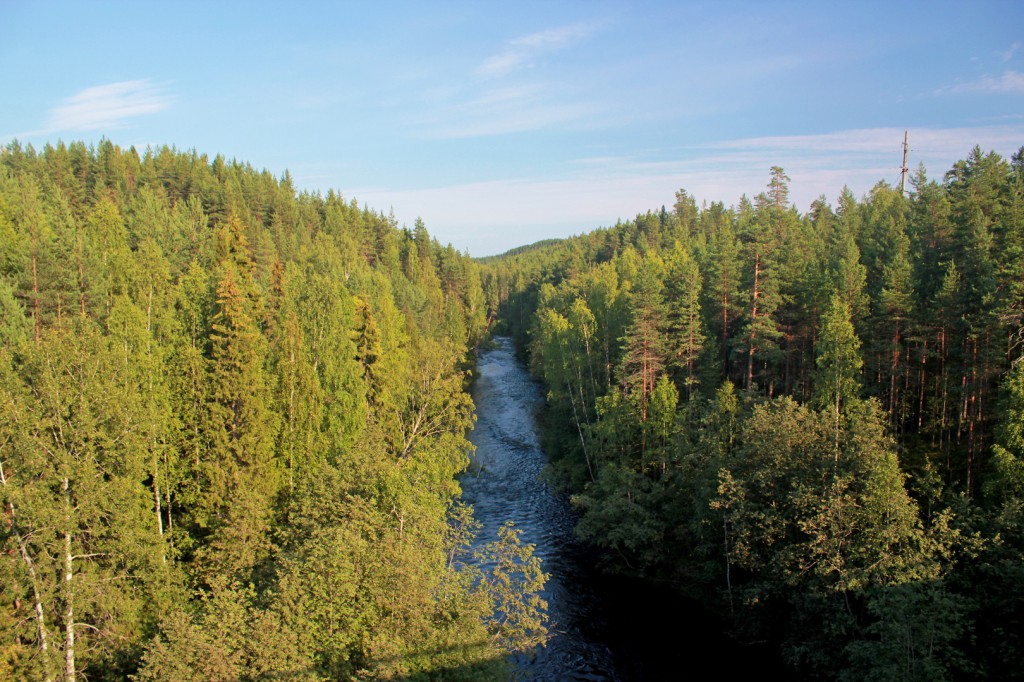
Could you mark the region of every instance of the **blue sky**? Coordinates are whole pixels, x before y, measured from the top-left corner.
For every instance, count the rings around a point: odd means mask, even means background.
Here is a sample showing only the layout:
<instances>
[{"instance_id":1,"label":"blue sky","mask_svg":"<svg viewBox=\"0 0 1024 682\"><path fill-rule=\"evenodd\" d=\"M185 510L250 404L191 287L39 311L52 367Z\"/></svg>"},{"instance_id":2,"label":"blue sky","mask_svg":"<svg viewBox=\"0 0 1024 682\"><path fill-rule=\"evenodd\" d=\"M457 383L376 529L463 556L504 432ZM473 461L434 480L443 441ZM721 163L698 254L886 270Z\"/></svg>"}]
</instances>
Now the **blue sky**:
<instances>
[{"instance_id":1,"label":"blue sky","mask_svg":"<svg viewBox=\"0 0 1024 682\"><path fill-rule=\"evenodd\" d=\"M832 203L846 184L859 196L880 180L897 182L903 131L910 130L910 167L923 163L935 179L977 145L1008 157L1024 144L1024 2L797 3L793 2L328 2L0 2L0 144L109 139L123 147L167 144L238 159L280 175L288 169L299 189L336 190L410 225L420 216L435 237L479 257L545 238L576 234L673 203L675 190L683 187L698 200L734 202L764 190L771 165L781 165L791 178L791 197L802 212L822 193Z\"/></svg>"}]
</instances>

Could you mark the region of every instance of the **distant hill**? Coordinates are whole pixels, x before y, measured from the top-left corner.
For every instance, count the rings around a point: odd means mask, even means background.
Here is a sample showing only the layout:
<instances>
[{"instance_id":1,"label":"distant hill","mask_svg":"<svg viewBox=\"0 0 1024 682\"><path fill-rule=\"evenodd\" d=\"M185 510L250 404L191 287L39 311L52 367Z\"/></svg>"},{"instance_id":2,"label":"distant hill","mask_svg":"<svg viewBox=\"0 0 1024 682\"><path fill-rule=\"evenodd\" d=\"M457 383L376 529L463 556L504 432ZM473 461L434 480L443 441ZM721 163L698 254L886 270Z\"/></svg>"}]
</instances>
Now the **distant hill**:
<instances>
[{"instance_id":1,"label":"distant hill","mask_svg":"<svg viewBox=\"0 0 1024 682\"><path fill-rule=\"evenodd\" d=\"M501 254L476 258L475 260L480 263L496 262L502 259L519 255L564 242L565 240L561 238L553 238L538 241L530 244L511 249Z\"/></svg>"}]
</instances>

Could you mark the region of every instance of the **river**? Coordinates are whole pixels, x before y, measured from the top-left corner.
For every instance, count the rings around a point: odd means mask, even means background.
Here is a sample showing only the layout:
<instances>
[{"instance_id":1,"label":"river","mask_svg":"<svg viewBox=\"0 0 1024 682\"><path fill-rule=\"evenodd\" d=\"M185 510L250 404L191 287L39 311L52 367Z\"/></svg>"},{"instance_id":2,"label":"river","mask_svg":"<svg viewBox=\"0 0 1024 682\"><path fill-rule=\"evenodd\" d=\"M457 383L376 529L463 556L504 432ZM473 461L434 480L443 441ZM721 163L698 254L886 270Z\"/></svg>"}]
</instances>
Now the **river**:
<instances>
[{"instance_id":1,"label":"river","mask_svg":"<svg viewBox=\"0 0 1024 682\"><path fill-rule=\"evenodd\" d=\"M699 603L681 598L671 589L640 580L602 574L595 567L597 555L577 541L573 532L575 516L567 498L552 491L541 476L546 462L538 439L537 413L544 401L540 389L515 355L511 339L498 336L495 347L480 352L473 392L478 420L469 440L477 447L469 470L460 477L464 500L473 506L476 519L482 524L474 549L494 540L501 525L511 519L522 532L522 542L534 544L549 578L543 596L548 602L550 640L533 655L516 658L518 673L523 679L631 682L684 679L697 661L710 661L731 679L763 674L767 669L782 672L776 653L757 646L739 646L723 634L719 619Z\"/></svg>"},{"instance_id":2,"label":"river","mask_svg":"<svg viewBox=\"0 0 1024 682\"><path fill-rule=\"evenodd\" d=\"M522 532L522 541L533 544L549 578L543 596L548 602L550 640L545 648L516 660L519 674L526 679L632 682L643 680L679 679L680 656L685 648L702 653L708 620L669 590L636 580L604 575L595 569L596 554L576 540L573 531L575 516L566 496L556 493L542 480L545 458L539 444L536 416L544 401L540 389L515 355L510 338L498 337L495 346L480 353L473 393L478 419L470 438L476 449L470 468L461 478L464 500L474 507L475 517L483 525L476 541L477 548L496 539L498 526L511 519Z\"/></svg>"},{"instance_id":3,"label":"river","mask_svg":"<svg viewBox=\"0 0 1024 682\"><path fill-rule=\"evenodd\" d=\"M533 544L549 577L543 596L548 602L550 642L530 657L520 657L516 662L524 678L542 680L619 680L610 648L595 635L593 625L601 612L594 592L589 587L592 577L583 560L586 553L573 536L573 511L564 496L554 494L540 477L546 460L539 444L535 414L543 401L539 388L515 356L510 338L498 337L496 347L481 351L473 393L478 419L470 438L476 449L470 468L461 478L464 500L473 506L475 516L482 526L476 542L479 547L497 538L497 529L509 519L522 531L522 542Z\"/></svg>"}]
</instances>

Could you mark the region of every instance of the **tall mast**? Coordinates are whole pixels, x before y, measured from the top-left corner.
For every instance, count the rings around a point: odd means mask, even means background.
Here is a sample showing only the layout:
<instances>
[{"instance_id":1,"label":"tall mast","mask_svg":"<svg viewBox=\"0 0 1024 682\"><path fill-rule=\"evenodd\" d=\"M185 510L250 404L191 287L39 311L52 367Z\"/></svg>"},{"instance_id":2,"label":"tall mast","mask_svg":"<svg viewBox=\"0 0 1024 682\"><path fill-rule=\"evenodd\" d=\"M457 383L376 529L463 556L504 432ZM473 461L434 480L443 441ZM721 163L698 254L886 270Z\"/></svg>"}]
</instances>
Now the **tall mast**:
<instances>
[{"instance_id":1,"label":"tall mast","mask_svg":"<svg viewBox=\"0 0 1024 682\"><path fill-rule=\"evenodd\" d=\"M900 187L901 195L905 194L905 187L908 170L907 164L908 144L908 131L905 130L903 145L903 149L902 164L900 169L901 173L900 180Z\"/></svg>"}]
</instances>

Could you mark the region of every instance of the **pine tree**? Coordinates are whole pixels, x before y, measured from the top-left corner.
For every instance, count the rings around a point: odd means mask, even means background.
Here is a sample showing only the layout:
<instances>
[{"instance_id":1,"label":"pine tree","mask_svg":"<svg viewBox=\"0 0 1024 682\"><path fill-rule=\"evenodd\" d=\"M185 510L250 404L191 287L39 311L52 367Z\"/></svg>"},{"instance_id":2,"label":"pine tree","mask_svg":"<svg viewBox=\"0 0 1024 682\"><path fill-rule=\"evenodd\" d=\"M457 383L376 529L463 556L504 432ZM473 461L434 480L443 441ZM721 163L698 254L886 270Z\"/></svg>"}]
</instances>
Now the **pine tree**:
<instances>
[{"instance_id":1,"label":"pine tree","mask_svg":"<svg viewBox=\"0 0 1024 682\"><path fill-rule=\"evenodd\" d=\"M666 267L666 331L668 335L668 365L676 371L679 384L685 389L688 400L693 398L694 390L699 382L698 362L703 351L706 339L703 329L700 300L702 292L702 278L697 263L677 241L675 249L670 255Z\"/></svg>"},{"instance_id":2,"label":"pine tree","mask_svg":"<svg viewBox=\"0 0 1024 682\"><path fill-rule=\"evenodd\" d=\"M648 403L656 384L664 369L667 352L666 341L663 331L665 324L664 304L661 293L662 285L650 266L639 271L630 294L630 306L633 317L622 340L623 350L618 373L624 394L636 403L641 423L646 423Z\"/></svg>"},{"instance_id":3,"label":"pine tree","mask_svg":"<svg viewBox=\"0 0 1024 682\"><path fill-rule=\"evenodd\" d=\"M860 341L857 337L852 322L850 308L836 292L822 319L822 327L817 346L817 371L814 400L816 406L832 411L834 415L836 464L838 464L840 439L841 416L859 400L860 386L859 375L863 363L859 355Z\"/></svg>"},{"instance_id":4,"label":"pine tree","mask_svg":"<svg viewBox=\"0 0 1024 682\"><path fill-rule=\"evenodd\" d=\"M266 555L272 502L279 488L279 466L274 457L274 444L279 423L271 408L271 387L265 369L267 345L259 327L261 300L253 282L245 237L237 219L232 219L219 233L220 258L215 310L211 332L210 399L208 413L211 453L204 465L203 505L212 534L209 549L210 569L242 575Z\"/></svg>"},{"instance_id":5,"label":"pine tree","mask_svg":"<svg viewBox=\"0 0 1024 682\"><path fill-rule=\"evenodd\" d=\"M18 376L0 375L0 422L4 423L0 453L0 481L7 521L4 534L5 574L19 622L15 640L35 650L21 659L15 678L57 679L58 669L64 680L74 682L89 665L116 670L123 646L140 646L144 623L158 606L154 585L165 575L160 566L162 553L153 524L145 478L144 446L135 432L144 414L135 390L126 380L117 345L110 346L89 320L63 332L45 332L37 345L25 349Z\"/></svg>"},{"instance_id":6,"label":"pine tree","mask_svg":"<svg viewBox=\"0 0 1024 682\"><path fill-rule=\"evenodd\" d=\"M720 203L713 204L709 210L702 213L702 219L707 219L709 232L706 262L701 267L706 273L707 310L709 321L709 331L718 331L715 335L718 340L719 362L724 376L730 376L729 351L742 310L740 290L740 251L733 227L732 218Z\"/></svg>"}]
</instances>

